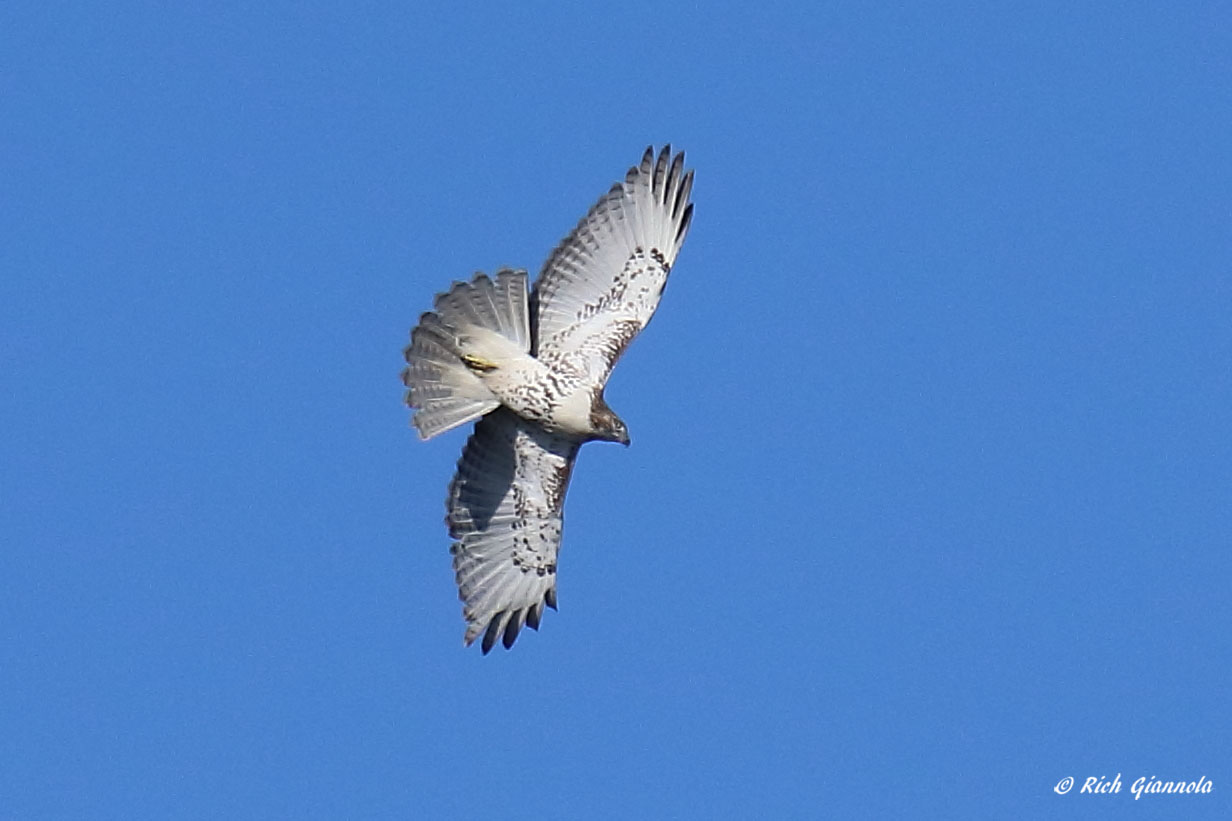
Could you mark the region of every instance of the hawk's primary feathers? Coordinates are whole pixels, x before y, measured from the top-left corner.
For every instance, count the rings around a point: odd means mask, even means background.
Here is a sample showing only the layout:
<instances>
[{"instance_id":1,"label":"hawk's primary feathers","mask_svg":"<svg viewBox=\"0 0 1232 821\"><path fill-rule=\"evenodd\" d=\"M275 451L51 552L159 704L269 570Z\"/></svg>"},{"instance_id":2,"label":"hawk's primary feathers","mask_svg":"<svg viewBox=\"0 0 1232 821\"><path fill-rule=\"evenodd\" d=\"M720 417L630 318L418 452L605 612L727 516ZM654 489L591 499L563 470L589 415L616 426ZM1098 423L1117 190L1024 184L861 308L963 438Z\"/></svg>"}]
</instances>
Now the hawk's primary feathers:
<instances>
[{"instance_id":1,"label":"hawk's primary feathers","mask_svg":"<svg viewBox=\"0 0 1232 821\"><path fill-rule=\"evenodd\" d=\"M626 425L605 403L602 390L618 357L653 316L690 223L692 172L684 171L684 155L664 147L657 157L649 147L640 162L598 202L548 258L532 292L528 293L526 272L504 269L491 278L479 273L469 283L455 282L412 331L403 377L415 425L424 439L480 418L465 447L447 498L447 517L468 645L481 634L484 654L499 640L509 648L525 624L537 630L545 607L556 607L556 563L562 534L564 497L580 444L594 439L629 443Z\"/></svg>"}]
</instances>

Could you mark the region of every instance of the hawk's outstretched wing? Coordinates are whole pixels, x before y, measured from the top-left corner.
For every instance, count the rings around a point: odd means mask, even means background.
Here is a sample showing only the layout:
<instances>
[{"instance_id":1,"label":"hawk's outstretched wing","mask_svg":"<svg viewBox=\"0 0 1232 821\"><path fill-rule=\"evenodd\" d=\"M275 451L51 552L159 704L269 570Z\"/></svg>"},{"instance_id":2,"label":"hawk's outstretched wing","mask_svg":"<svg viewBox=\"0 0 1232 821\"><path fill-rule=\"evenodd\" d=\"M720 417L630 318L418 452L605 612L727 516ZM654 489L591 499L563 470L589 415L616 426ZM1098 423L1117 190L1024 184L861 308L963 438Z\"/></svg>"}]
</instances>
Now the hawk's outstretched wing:
<instances>
[{"instance_id":1,"label":"hawk's outstretched wing","mask_svg":"<svg viewBox=\"0 0 1232 821\"><path fill-rule=\"evenodd\" d=\"M465 641L468 645L483 632L482 649L485 655L499 639L510 648L524 624L537 630L545 605L556 608L556 565L562 530L564 496L581 440L550 434L503 407L482 418L465 446L449 491L446 522L455 541L451 550L466 626Z\"/></svg>"},{"instance_id":2,"label":"hawk's outstretched wing","mask_svg":"<svg viewBox=\"0 0 1232 821\"><path fill-rule=\"evenodd\" d=\"M534 322L535 355L555 369L581 373L585 381L602 388L614 364L631 340L649 321L657 307L671 267L684 240L693 210L689 201L693 172L685 172L683 152L671 157L670 146L665 146L657 158L648 147L639 166L630 169L624 182L614 185L549 257L534 288L531 305Z\"/></svg>"}]
</instances>

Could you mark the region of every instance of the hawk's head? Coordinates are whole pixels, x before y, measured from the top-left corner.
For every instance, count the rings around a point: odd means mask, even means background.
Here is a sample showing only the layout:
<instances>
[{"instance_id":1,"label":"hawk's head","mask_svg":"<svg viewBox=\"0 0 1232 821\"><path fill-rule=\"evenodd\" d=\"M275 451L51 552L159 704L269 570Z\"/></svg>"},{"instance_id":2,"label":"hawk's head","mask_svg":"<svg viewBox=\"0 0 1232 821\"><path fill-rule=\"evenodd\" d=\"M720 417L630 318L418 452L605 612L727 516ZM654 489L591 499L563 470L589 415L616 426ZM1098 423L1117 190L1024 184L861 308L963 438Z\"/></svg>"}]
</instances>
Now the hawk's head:
<instances>
[{"instance_id":1,"label":"hawk's head","mask_svg":"<svg viewBox=\"0 0 1232 821\"><path fill-rule=\"evenodd\" d=\"M626 446L630 444L627 428L625 424L606 403L601 393L595 393L590 416L591 435L593 439L607 441L618 442Z\"/></svg>"}]
</instances>

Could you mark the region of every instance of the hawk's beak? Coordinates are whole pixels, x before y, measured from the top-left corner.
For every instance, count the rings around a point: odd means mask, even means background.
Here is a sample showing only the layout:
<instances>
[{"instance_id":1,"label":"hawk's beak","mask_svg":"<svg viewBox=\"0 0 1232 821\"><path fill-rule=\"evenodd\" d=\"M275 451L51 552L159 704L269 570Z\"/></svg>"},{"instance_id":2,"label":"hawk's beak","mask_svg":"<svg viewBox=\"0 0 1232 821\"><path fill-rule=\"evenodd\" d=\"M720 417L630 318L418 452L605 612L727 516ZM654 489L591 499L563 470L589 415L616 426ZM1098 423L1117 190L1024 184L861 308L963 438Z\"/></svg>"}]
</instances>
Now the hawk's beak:
<instances>
[{"instance_id":1,"label":"hawk's beak","mask_svg":"<svg viewBox=\"0 0 1232 821\"><path fill-rule=\"evenodd\" d=\"M621 435L620 439L618 441L626 447L630 446L631 442L630 437L626 433Z\"/></svg>"}]
</instances>

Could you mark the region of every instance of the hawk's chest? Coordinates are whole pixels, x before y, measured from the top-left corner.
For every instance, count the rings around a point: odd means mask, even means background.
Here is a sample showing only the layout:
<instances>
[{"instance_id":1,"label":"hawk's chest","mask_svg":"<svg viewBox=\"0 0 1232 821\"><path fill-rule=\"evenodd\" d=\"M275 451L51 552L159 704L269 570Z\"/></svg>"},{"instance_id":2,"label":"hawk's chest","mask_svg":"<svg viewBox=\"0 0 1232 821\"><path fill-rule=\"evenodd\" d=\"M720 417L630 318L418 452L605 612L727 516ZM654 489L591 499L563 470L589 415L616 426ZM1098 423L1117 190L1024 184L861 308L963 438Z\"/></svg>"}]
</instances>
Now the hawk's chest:
<instances>
[{"instance_id":1,"label":"hawk's chest","mask_svg":"<svg viewBox=\"0 0 1232 821\"><path fill-rule=\"evenodd\" d=\"M592 391L577 372L569 368L556 368L528 355L522 355L515 360L504 362L501 366L478 374L488 388L503 404L525 419L539 423L549 430L557 430L568 434L583 435L591 432Z\"/></svg>"}]
</instances>

